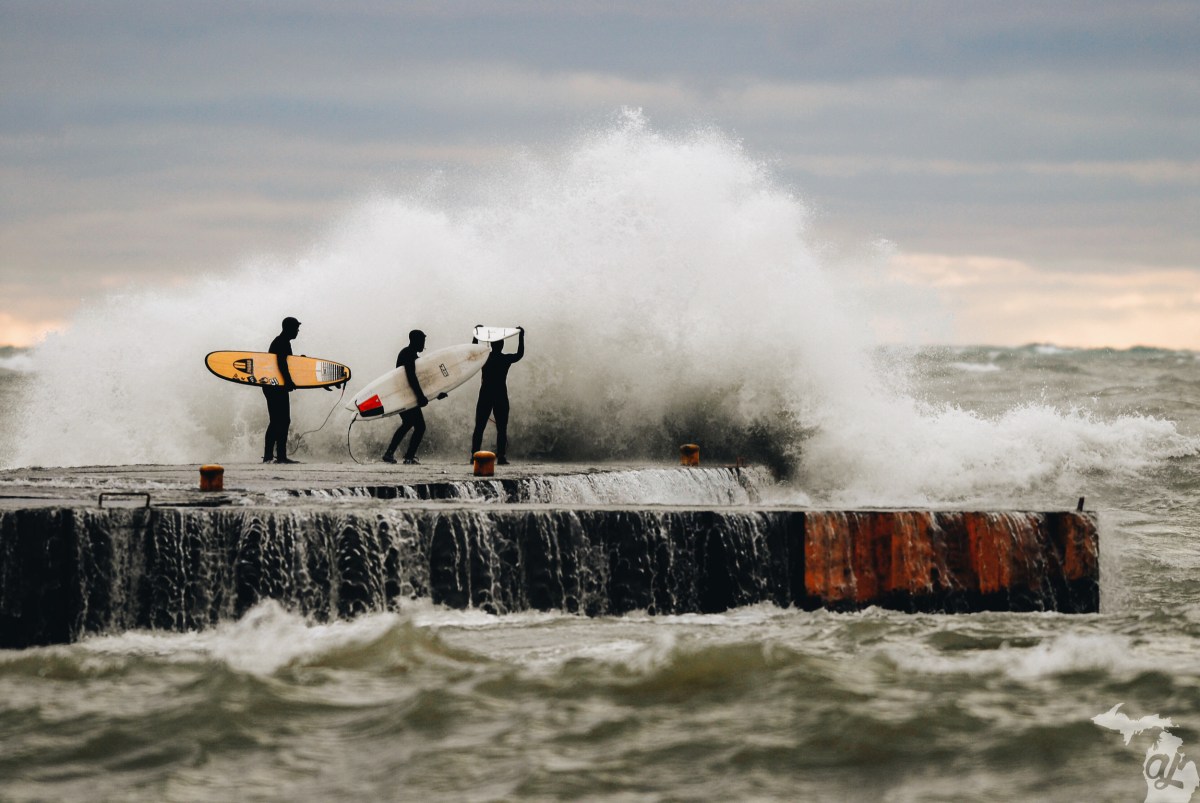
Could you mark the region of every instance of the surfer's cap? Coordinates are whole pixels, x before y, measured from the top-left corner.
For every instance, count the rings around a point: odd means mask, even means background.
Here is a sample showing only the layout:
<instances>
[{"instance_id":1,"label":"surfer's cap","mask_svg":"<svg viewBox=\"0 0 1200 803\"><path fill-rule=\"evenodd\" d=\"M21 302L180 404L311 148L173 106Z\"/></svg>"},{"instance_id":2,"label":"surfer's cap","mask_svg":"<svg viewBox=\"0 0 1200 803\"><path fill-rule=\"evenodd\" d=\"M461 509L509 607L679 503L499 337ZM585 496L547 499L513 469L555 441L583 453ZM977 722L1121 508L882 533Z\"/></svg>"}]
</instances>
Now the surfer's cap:
<instances>
[{"instance_id":1,"label":"surfer's cap","mask_svg":"<svg viewBox=\"0 0 1200 803\"><path fill-rule=\"evenodd\" d=\"M298 327L302 323L295 318L290 316L283 319L282 324L283 328L292 327Z\"/></svg>"}]
</instances>

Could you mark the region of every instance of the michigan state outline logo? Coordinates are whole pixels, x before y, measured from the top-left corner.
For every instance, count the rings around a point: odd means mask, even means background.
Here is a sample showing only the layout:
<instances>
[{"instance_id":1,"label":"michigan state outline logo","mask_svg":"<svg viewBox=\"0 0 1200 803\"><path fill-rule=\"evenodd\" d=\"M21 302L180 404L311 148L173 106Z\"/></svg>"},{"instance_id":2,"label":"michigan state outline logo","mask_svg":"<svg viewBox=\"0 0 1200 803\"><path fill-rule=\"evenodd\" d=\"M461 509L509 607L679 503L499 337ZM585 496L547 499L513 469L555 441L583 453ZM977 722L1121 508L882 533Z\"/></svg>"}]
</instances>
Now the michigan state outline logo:
<instances>
[{"instance_id":1,"label":"michigan state outline logo","mask_svg":"<svg viewBox=\"0 0 1200 803\"><path fill-rule=\"evenodd\" d=\"M1175 726L1170 718L1161 717L1156 714L1143 716L1136 720L1119 711L1123 703L1118 703L1108 711L1092 718L1093 722L1102 727L1121 733L1127 746L1134 737L1150 731L1158 730L1158 736L1148 748L1142 769L1147 788L1145 803L1189 803L1200 782L1200 774L1194 761L1187 760L1182 750L1183 741L1168 730Z\"/></svg>"}]
</instances>

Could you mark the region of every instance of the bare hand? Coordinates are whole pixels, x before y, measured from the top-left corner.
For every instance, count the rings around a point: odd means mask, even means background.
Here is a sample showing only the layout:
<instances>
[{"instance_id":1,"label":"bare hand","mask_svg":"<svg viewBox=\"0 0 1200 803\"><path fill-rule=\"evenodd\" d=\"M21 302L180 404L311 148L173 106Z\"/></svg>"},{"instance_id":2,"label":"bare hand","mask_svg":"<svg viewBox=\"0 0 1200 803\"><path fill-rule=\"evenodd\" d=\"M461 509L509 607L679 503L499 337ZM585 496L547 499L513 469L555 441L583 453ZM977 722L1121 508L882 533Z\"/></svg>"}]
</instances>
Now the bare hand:
<instances>
[{"instance_id":1,"label":"bare hand","mask_svg":"<svg viewBox=\"0 0 1200 803\"><path fill-rule=\"evenodd\" d=\"M448 394L444 392L442 392L438 394L437 399L442 400L448 398Z\"/></svg>"},{"instance_id":2,"label":"bare hand","mask_svg":"<svg viewBox=\"0 0 1200 803\"><path fill-rule=\"evenodd\" d=\"M418 400L418 405L421 409L429 404L429 400L423 396L422 398Z\"/></svg>"}]
</instances>

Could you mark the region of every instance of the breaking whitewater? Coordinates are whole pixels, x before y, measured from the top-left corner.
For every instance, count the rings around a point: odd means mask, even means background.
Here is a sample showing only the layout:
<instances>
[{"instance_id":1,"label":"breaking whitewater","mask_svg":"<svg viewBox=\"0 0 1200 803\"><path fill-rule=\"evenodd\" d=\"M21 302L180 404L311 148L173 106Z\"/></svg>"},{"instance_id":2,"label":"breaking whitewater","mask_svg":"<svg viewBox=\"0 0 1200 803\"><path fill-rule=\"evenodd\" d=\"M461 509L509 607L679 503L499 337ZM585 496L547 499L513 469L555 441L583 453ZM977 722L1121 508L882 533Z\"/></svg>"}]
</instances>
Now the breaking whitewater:
<instances>
[{"instance_id":1,"label":"breaking whitewater","mask_svg":"<svg viewBox=\"0 0 1200 803\"><path fill-rule=\"evenodd\" d=\"M307 255L96 303L36 350L0 354L0 466L255 461L266 419L261 394L209 377L202 356L215 348L264 349L286 314L305 322L295 351L349 363L362 384L391 367L410 327L427 331L431 348L467 341L474 323L526 326L528 356L511 371L513 460L669 463L681 442L698 441L711 461L746 457L783 477L764 500L786 505L1065 509L1082 496L1101 516L1102 614L911 615L879 610L847 615L756 606L713 615L598 617L446 610L418 598L395 611L319 625L269 602L236 621L192 634L123 631L66 646L0 652L0 797L7 799L323 799L355 796L402 800L1132 800L1144 797L1156 731L1124 740L1090 720L1120 702L1128 716L1170 716L1188 757L1200 754L1200 361L1195 352L1083 350L1049 347L892 349L871 340L852 289L826 266L806 230L806 208L727 138L709 132L672 140L631 121L576 143L553 160L519 164L461 191L377 199L361 207ZM425 463L466 461L475 384L428 408ZM299 446L308 462L346 462L348 415L340 408ZM317 429L337 394L293 394L293 431ZM391 434L390 422L358 422L350 433L355 455L370 460ZM137 366L137 381L104 365ZM264 311L268 287L280 303Z\"/></svg>"}]
</instances>

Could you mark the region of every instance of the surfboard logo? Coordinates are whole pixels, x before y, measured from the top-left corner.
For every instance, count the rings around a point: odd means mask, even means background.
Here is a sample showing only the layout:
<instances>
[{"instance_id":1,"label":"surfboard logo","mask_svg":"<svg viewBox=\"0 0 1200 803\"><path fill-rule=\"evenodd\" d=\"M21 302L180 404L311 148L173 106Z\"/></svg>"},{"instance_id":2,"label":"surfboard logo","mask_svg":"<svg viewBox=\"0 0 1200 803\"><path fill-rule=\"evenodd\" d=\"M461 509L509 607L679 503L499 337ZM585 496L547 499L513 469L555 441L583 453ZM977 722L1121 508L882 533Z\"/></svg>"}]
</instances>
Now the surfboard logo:
<instances>
[{"instance_id":1,"label":"surfboard logo","mask_svg":"<svg viewBox=\"0 0 1200 803\"><path fill-rule=\"evenodd\" d=\"M443 376L448 378L450 374L444 363L439 364L439 368Z\"/></svg>"},{"instance_id":2,"label":"surfboard logo","mask_svg":"<svg viewBox=\"0 0 1200 803\"><path fill-rule=\"evenodd\" d=\"M243 373L252 375L254 372L254 360L249 358L235 360L232 364L236 370Z\"/></svg>"},{"instance_id":3,"label":"surfboard logo","mask_svg":"<svg viewBox=\"0 0 1200 803\"><path fill-rule=\"evenodd\" d=\"M379 415L383 413L383 406L379 396L376 394L358 404L357 408L361 416L368 417Z\"/></svg>"}]
</instances>

